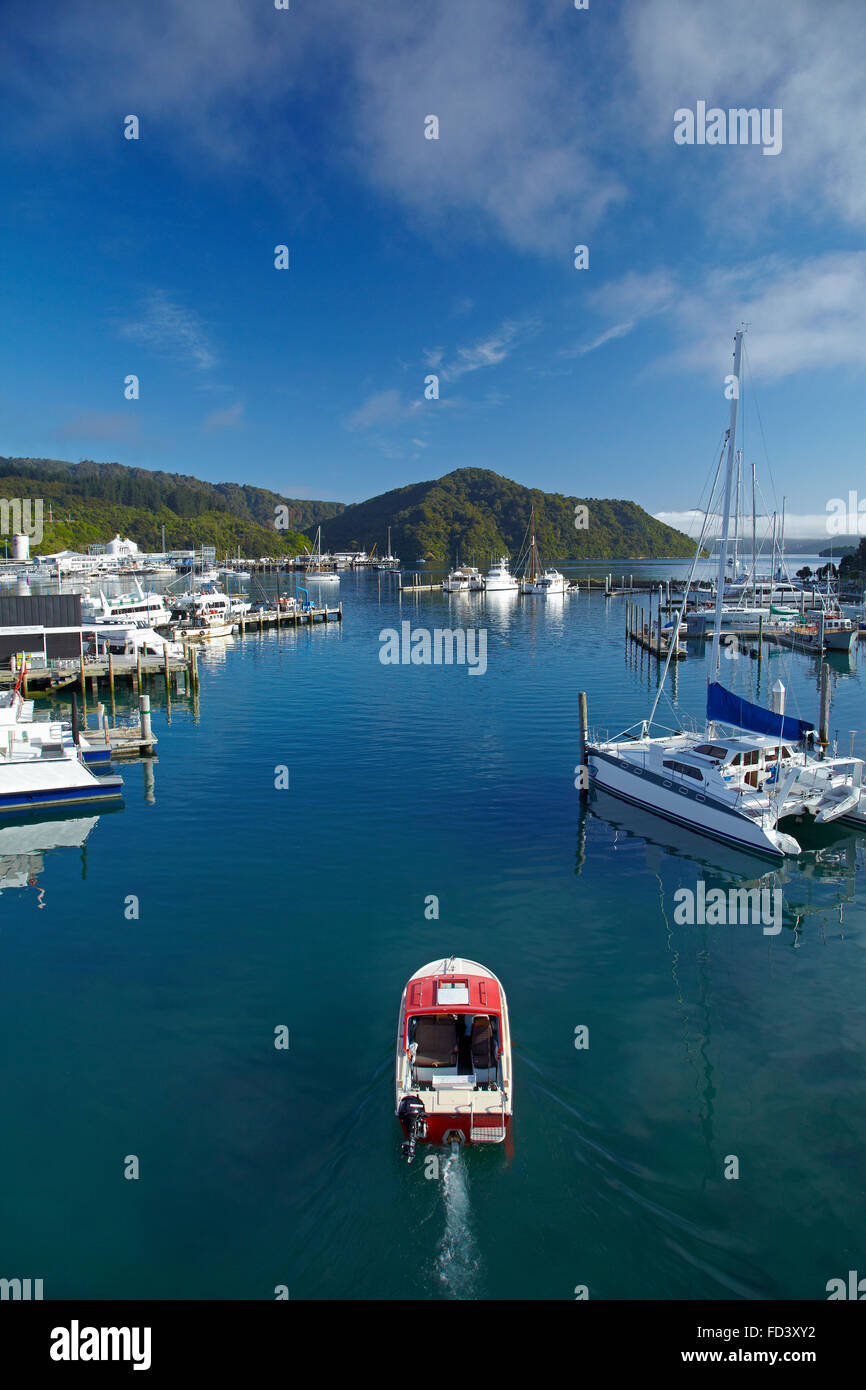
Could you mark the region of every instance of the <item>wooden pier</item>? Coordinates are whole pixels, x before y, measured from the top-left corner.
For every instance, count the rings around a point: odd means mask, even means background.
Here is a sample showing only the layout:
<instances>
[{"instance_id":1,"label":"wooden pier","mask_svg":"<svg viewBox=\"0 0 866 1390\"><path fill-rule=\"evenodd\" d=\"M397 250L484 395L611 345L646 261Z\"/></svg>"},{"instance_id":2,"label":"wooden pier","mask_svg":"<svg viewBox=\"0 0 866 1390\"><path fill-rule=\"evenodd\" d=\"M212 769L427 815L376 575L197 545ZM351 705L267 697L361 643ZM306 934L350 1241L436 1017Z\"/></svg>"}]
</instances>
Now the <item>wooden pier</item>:
<instances>
[{"instance_id":1,"label":"wooden pier","mask_svg":"<svg viewBox=\"0 0 866 1390\"><path fill-rule=\"evenodd\" d=\"M308 609L271 609L232 616L231 621L237 625L242 635L249 631L261 631L269 627L295 627L317 623L343 622L342 602L335 608L312 606Z\"/></svg>"}]
</instances>

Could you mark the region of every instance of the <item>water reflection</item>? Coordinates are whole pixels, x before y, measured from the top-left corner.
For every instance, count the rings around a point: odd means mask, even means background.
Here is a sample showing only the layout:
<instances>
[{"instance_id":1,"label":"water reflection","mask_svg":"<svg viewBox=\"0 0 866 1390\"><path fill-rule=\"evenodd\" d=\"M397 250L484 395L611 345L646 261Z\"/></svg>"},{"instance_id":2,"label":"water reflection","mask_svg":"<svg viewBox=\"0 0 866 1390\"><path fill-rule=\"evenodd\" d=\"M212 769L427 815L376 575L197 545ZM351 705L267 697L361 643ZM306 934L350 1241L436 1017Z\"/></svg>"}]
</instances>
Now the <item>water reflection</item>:
<instances>
[{"instance_id":1,"label":"water reflection","mask_svg":"<svg viewBox=\"0 0 866 1390\"><path fill-rule=\"evenodd\" d=\"M37 894L39 908L45 907L45 892L39 881L46 868L44 856L61 849L78 849L81 854L82 878L87 877L87 860L86 843L101 816L71 818L59 816L35 823L21 819L13 823L5 822L0 827L0 892L13 888L33 888Z\"/></svg>"},{"instance_id":2,"label":"water reflection","mask_svg":"<svg viewBox=\"0 0 866 1390\"><path fill-rule=\"evenodd\" d=\"M744 887L784 887L786 907L796 916L798 899L792 897L791 888L804 893L801 915L855 901L856 871L866 868L866 834L841 825L807 826L797 828L803 852L797 857L789 857L768 868L759 856L683 827L675 827L652 812L633 806L598 787L592 787L587 808L589 814L611 827L616 834L645 841L648 870L657 875L665 855L692 860L716 879L729 879ZM820 907L805 906L817 897L803 886L809 884L834 885L837 890L829 902L825 893ZM577 868L581 868L585 858L586 818L584 814L578 827Z\"/></svg>"}]
</instances>

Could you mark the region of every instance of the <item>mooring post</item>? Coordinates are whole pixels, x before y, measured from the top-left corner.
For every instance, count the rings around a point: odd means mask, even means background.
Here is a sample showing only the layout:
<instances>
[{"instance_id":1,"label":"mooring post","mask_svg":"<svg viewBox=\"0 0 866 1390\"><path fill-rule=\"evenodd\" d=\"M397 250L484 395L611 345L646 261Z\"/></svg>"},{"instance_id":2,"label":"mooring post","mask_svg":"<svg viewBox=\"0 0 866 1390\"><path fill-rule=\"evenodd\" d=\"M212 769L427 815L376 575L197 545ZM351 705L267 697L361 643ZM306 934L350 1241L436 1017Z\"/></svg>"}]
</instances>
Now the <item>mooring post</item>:
<instances>
[{"instance_id":1,"label":"mooring post","mask_svg":"<svg viewBox=\"0 0 866 1390\"><path fill-rule=\"evenodd\" d=\"M586 750L588 738L588 722L587 699L585 691L580 691L578 696L579 702L579 728L580 750L579 788L581 796L585 796L588 789L585 785L586 761Z\"/></svg>"},{"instance_id":2,"label":"mooring post","mask_svg":"<svg viewBox=\"0 0 866 1390\"><path fill-rule=\"evenodd\" d=\"M829 664L822 660L820 675L820 705L819 728L819 740L822 750L822 756L829 743L829 721L830 699Z\"/></svg>"},{"instance_id":3,"label":"mooring post","mask_svg":"<svg viewBox=\"0 0 866 1390\"><path fill-rule=\"evenodd\" d=\"M757 659L760 667L762 661L763 643L763 614L759 614L758 645Z\"/></svg>"},{"instance_id":4,"label":"mooring post","mask_svg":"<svg viewBox=\"0 0 866 1390\"><path fill-rule=\"evenodd\" d=\"M80 729L78 703L76 694L73 690L71 698L71 722L73 743L80 746Z\"/></svg>"},{"instance_id":5,"label":"mooring post","mask_svg":"<svg viewBox=\"0 0 866 1390\"><path fill-rule=\"evenodd\" d=\"M79 629L79 643L80 665L79 675L82 697L82 707L84 727L86 728L87 724L86 701L86 685L85 666L83 646L83 633Z\"/></svg>"},{"instance_id":6,"label":"mooring post","mask_svg":"<svg viewBox=\"0 0 866 1390\"><path fill-rule=\"evenodd\" d=\"M137 653L137 663L136 667L137 677L137 692L140 696L142 689L142 656L140 647Z\"/></svg>"},{"instance_id":7,"label":"mooring post","mask_svg":"<svg viewBox=\"0 0 866 1390\"><path fill-rule=\"evenodd\" d=\"M152 744L152 732L150 706L150 696L142 693L139 697L141 735L142 744Z\"/></svg>"}]
</instances>

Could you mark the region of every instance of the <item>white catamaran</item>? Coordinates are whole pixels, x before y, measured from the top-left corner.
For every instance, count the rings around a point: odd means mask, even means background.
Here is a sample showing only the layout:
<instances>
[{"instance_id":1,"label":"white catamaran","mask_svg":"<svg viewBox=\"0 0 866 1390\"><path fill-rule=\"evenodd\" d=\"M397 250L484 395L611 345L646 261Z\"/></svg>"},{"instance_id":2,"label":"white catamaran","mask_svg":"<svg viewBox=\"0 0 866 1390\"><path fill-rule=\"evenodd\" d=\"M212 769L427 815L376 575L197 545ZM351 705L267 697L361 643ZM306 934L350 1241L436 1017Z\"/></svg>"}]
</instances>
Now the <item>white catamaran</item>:
<instances>
[{"instance_id":1,"label":"white catamaran","mask_svg":"<svg viewBox=\"0 0 866 1390\"><path fill-rule=\"evenodd\" d=\"M619 797L707 835L779 858L800 853L800 843L780 824L786 817L808 817L821 824L837 819L866 827L866 798L862 758L824 757L816 746L813 725L784 713L784 689L779 682L774 709L762 708L734 695L719 683L722 621L730 519L733 467L741 377L742 330L735 335L733 378L735 382L726 445L724 497L706 727L701 734L680 731L654 736L650 732L671 661L670 650L649 718L612 740L588 740L585 754L593 782ZM679 615L681 621L709 519L709 505ZM731 731L719 733L720 723Z\"/></svg>"}]
</instances>

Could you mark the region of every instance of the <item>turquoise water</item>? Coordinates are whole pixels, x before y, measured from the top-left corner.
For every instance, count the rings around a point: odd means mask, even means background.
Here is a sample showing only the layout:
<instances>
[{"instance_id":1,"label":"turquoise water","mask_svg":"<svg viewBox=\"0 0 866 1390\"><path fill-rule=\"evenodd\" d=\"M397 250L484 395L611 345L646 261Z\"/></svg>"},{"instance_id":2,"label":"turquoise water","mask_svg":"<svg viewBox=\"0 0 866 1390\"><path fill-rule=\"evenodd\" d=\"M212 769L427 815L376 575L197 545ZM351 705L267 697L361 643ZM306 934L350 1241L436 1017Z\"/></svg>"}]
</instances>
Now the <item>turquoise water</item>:
<instances>
[{"instance_id":1,"label":"turquoise water","mask_svg":"<svg viewBox=\"0 0 866 1390\"><path fill-rule=\"evenodd\" d=\"M582 594L557 601L432 594L397 601L392 577L343 577L344 625L249 636L202 655L200 709L151 689L159 751L150 794L142 765L124 766L125 807L88 827L51 823L0 843L4 1141L0 1158L0 1276L43 1277L46 1298L271 1298L282 1283L294 1299L571 1298L582 1283L593 1298L824 1298L826 1281L862 1264L866 922L861 895L866 838L830 827L781 871L606 800L582 809L572 781L578 760L577 691L587 690L591 722L613 728L643 718L655 693L655 662L625 651L623 601ZM419 964L452 952L481 960L500 976L508 993L516 1048L514 1146L443 1156L438 1178L402 1160L392 1092L392 1043L402 985ZM672 895L702 877L709 886L756 882L783 887L783 930L772 938L755 926L677 926ZM430 628L464 623L488 630L486 674L459 667L382 666L378 633L405 620ZM727 683L763 700L778 672L788 684L788 712L815 715L819 670L811 657L787 654L755 661L728 662ZM834 660L832 729L866 755L862 672ZM676 706L700 716L707 671L701 648L676 673ZM126 1155L138 1156L140 1179L123 1178ZM429 894L439 896L439 921L423 916ZM724 1179L727 1155L739 1157L739 1179ZM278 1026L291 1030L288 1051L273 1047ZM274 789L279 764L289 767L289 790ZM589 1027L589 1049L574 1048L577 1026ZM138 920L125 916L129 894L139 898Z\"/></svg>"}]
</instances>

